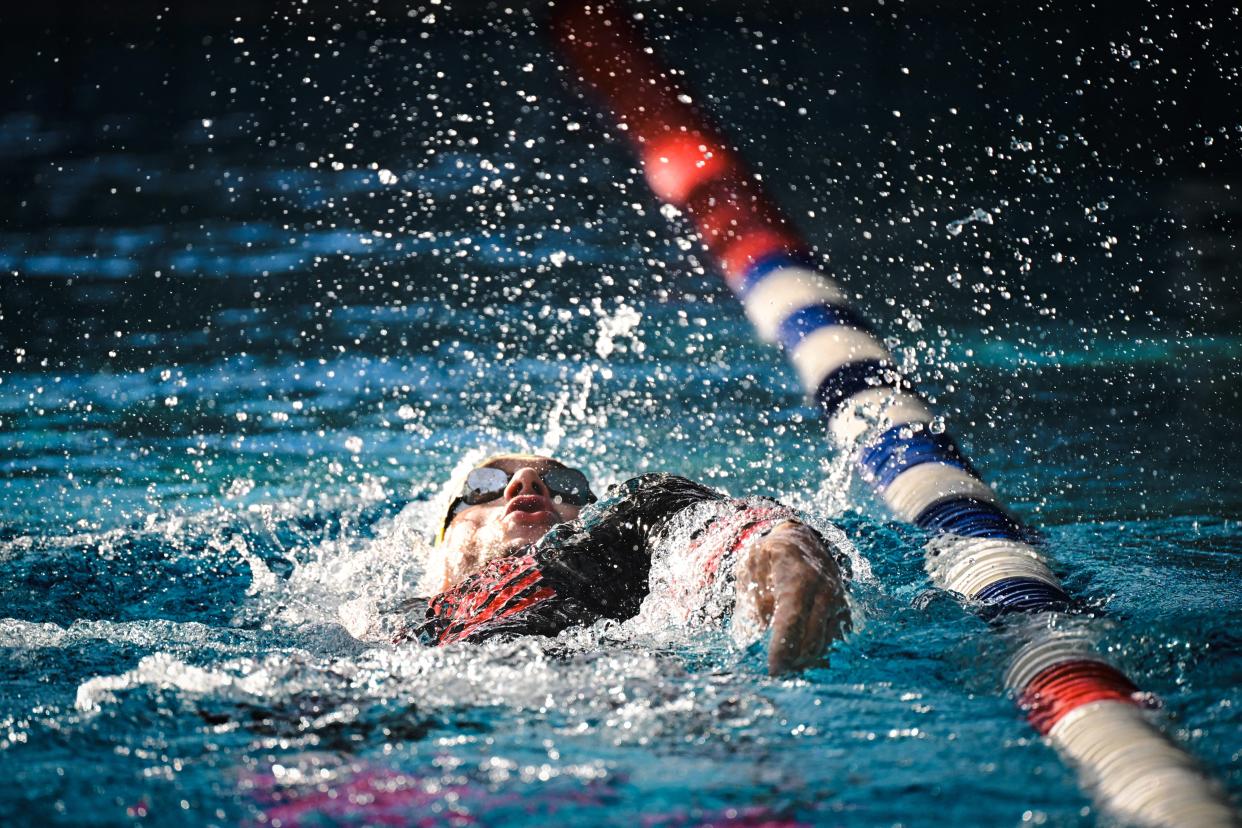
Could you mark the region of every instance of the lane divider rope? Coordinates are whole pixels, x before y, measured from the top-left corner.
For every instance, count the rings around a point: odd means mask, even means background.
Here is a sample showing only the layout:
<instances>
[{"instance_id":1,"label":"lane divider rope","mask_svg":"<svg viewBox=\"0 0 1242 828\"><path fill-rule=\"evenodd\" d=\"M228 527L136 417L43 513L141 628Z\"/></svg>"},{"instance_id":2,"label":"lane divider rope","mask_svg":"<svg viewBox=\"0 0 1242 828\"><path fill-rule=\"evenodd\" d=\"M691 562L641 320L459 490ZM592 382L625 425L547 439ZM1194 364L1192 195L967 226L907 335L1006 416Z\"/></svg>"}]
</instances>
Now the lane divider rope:
<instances>
[{"instance_id":1,"label":"lane divider rope","mask_svg":"<svg viewBox=\"0 0 1242 828\"><path fill-rule=\"evenodd\" d=\"M580 80L600 94L639 158L653 194L686 214L761 339L780 345L810 397L819 405L834 443L854 451L860 475L897 517L929 532L925 567L937 587L961 595L989 615L1024 613L1035 617L1024 629L1028 643L1014 655L1005 683L1033 727L1079 768L1100 803L1118 817L1141 825L1217 826L1238 824L1223 792L1191 758L1148 720L1136 685L1098 654L1083 635L1066 636L1055 621L1074 605L1044 557L1041 537L1009 513L950 435L936 429L934 413L897 368L897 362L867 320L850 306L846 290L818 268L810 247L669 72L661 66L620 3L572 0L560 6L554 22L557 41Z\"/></svg>"}]
</instances>

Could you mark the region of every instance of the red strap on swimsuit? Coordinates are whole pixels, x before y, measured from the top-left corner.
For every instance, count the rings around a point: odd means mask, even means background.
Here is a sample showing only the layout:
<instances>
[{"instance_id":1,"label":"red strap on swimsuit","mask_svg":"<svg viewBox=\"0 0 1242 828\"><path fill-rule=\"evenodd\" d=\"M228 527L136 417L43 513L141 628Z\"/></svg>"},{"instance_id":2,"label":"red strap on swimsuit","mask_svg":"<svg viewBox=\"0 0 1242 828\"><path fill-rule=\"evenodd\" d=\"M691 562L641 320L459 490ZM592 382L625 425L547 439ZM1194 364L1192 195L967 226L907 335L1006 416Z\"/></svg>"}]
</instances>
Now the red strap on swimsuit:
<instances>
[{"instance_id":1,"label":"red strap on swimsuit","mask_svg":"<svg viewBox=\"0 0 1242 828\"><path fill-rule=\"evenodd\" d=\"M481 572L470 579L465 589L454 589L436 596L429 604L430 612L448 624L435 643L448 644L467 638L481 626L517 614L554 597L557 592L542 582L543 576L532 554L495 559Z\"/></svg>"},{"instance_id":2,"label":"red strap on swimsuit","mask_svg":"<svg viewBox=\"0 0 1242 828\"><path fill-rule=\"evenodd\" d=\"M775 505L771 506L749 506L714 521L690 544L686 552L689 557L701 556L703 582L704 586L715 578L721 561L727 556L739 550L752 538L771 529L778 522L795 518L794 513L785 506Z\"/></svg>"},{"instance_id":3,"label":"red strap on swimsuit","mask_svg":"<svg viewBox=\"0 0 1242 828\"><path fill-rule=\"evenodd\" d=\"M720 569L723 562L730 559L748 544L784 520L797 519L796 513L782 504L746 506L714 520L689 544L684 553L687 565L677 567L678 571L685 572L689 581L673 584L673 588L686 612L693 613L708 597L710 588L722 574Z\"/></svg>"}]
</instances>

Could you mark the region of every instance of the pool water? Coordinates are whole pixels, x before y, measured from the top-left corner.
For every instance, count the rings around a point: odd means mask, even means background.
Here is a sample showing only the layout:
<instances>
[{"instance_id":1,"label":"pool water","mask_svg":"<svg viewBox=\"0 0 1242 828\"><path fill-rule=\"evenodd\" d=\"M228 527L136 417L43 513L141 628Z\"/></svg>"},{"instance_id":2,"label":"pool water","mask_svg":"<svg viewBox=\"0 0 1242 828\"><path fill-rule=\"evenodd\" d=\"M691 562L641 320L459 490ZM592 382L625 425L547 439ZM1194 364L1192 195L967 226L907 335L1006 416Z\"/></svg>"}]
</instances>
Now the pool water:
<instances>
[{"instance_id":1,"label":"pool water","mask_svg":"<svg viewBox=\"0 0 1242 828\"><path fill-rule=\"evenodd\" d=\"M176 65L165 44L139 57L104 37L76 58L84 77L67 112L45 102L38 52L17 85L33 92L0 123L0 163L21 194L0 212L5 364L0 369L0 750L0 819L7 824L434 825L1095 824L1102 818L1074 775L1024 722L1001 682L1023 620L990 625L932 586L922 567L922 535L888 517L829 445L780 353L761 344L680 223L646 193L620 140L563 86L530 21L505 18L487 27L451 16L402 24L409 40L336 36L328 23L272 23L181 44L216 61L163 108L126 101L109 66ZM835 84L862 109L855 126L892 107L862 100L876 77L834 79L796 22L765 22L787 58L729 54L755 35L709 19L697 70L747 136L771 116L782 139L744 145L940 409L967 452L1019 516L1040 527L1066 586L1099 613L1064 623L1089 629L1117 666L1164 701L1152 715L1237 798L1242 791L1242 495L1231 479L1242 458L1238 371L1242 337L1208 278L1164 285L1177 254L1164 214L1127 197L1149 185L1147 162L1062 141L1054 94L1023 127L978 111L947 152L955 166L1002 136L1046 139L993 177L972 167L947 195L926 182L945 154L935 132L889 124L895 147L847 128L827 142L836 157L862 159L853 173L795 152L844 115L840 98L810 93ZM343 627L416 588L433 497L464 450L490 446L552 452L588 470L599 488L649 470L676 471L738 495L771 494L844 531L852 542L854 632L820 669L769 679L761 645L739 650L725 631L694 635L637 620L539 638L431 650L355 639ZM962 97L952 69L902 104L904 125ZM777 107L756 78L809 78ZM884 27L844 21L855 57ZM917 73L935 60L898 38ZM980 204L995 219L954 225ZM668 18L670 50L690 38ZM342 58L313 58L335 36ZM881 162L908 154L917 169ZM768 109L743 112L748 94Z\"/></svg>"}]
</instances>

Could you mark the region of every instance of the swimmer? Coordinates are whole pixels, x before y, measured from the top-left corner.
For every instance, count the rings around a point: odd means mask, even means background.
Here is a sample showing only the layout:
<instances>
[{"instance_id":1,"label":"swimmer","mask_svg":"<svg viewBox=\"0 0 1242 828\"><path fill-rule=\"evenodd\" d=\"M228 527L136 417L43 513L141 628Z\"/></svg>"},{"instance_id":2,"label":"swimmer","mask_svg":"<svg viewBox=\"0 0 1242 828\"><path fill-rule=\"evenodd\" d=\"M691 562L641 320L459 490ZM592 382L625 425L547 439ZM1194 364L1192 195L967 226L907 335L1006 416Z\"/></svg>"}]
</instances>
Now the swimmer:
<instances>
[{"instance_id":1,"label":"swimmer","mask_svg":"<svg viewBox=\"0 0 1242 828\"><path fill-rule=\"evenodd\" d=\"M667 474L647 474L613 487L599 503L583 473L547 456L504 453L487 459L451 483L434 529L435 541L427 566L434 595L404 602L397 608L405 619L395 640L436 645L511 635L555 635L568 628L607 619L624 620L637 615L647 594L657 592L669 600L686 623L721 624L731 618L733 631L771 632L766 666L773 675L822 663L828 646L851 629L842 568L845 558L789 508L771 499L734 499L685 478Z\"/></svg>"}]
</instances>

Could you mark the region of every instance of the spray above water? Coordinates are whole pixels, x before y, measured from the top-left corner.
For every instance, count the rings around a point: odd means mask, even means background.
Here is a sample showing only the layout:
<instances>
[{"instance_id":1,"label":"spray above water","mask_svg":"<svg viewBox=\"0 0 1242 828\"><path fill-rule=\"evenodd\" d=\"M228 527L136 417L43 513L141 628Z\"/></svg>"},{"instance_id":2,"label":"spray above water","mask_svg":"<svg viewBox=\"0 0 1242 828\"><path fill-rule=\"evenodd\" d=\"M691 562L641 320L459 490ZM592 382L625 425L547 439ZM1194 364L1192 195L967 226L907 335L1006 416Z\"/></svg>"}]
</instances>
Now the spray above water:
<instances>
[{"instance_id":1,"label":"spray above water","mask_svg":"<svg viewBox=\"0 0 1242 828\"><path fill-rule=\"evenodd\" d=\"M10 822L530 824L917 824L932 812L963 824L1084 822L1078 785L1003 698L1002 675L1034 721L1051 723L1057 663L1094 676L1093 646L1164 698L1165 710L1134 710L1162 723L1236 795L1240 694L1229 670L1239 506L1219 470L1239 465L1236 305L1229 269L1239 129L1220 113L1236 112L1236 18L1184 9L1008 8L967 27L935 7L785 9L639 3L633 11L699 88L675 101L720 113L755 173L805 229L815 268L831 261L842 301L870 319L899 376L916 379L945 414L906 423L888 460L898 468L954 426L1019 515L1039 521L1068 587L1110 620L1062 619L1044 643L1010 664L991 629L931 583L978 587L977 564L1012 559L994 538L924 561L925 535L887 517L857 461L894 423L895 388L873 388L827 436L794 371L752 339L749 321L716 278L691 210L656 199L624 143L642 124L590 113L551 53L538 8L422 3L413 7L288 5L276 11L89 14L58 5L45 38L12 26L5 60L14 104L0 122L0 160L15 195L2 206L0 311L9 360L0 372L0 639L6 654L0 705L0 815ZM708 629L662 592L635 617L542 637L429 649L392 645L391 607L444 581L428 567L437 496L457 464L495 447L554 453L587 470L598 491L642 471L678 471L749 500L770 494L795 507L849 559L855 634L832 649L832 666L770 680L758 627ZM651 575L674 584L694 575L668 550L693 542L699 516L686 515ZM768 331L787 348L823 318L778 325ZM1050 738L1093 741L1074 719ZM715 590L709 611L727 616L732 596Z\"/></svg>"},{"instance_id":2,"label":"spray above water","mask_svg":"<svg viewBox=\"0 0 1242 828\"><path fill-rule=\"evenodd\" d=\"M948 222L945 228L950 236L957 236L961 234L966 225L973 223L980 223L988 225L992 225L994 222L993 214L986 210L979 208L975 208L968 216Z\"/></svg>"}]
</instances>

